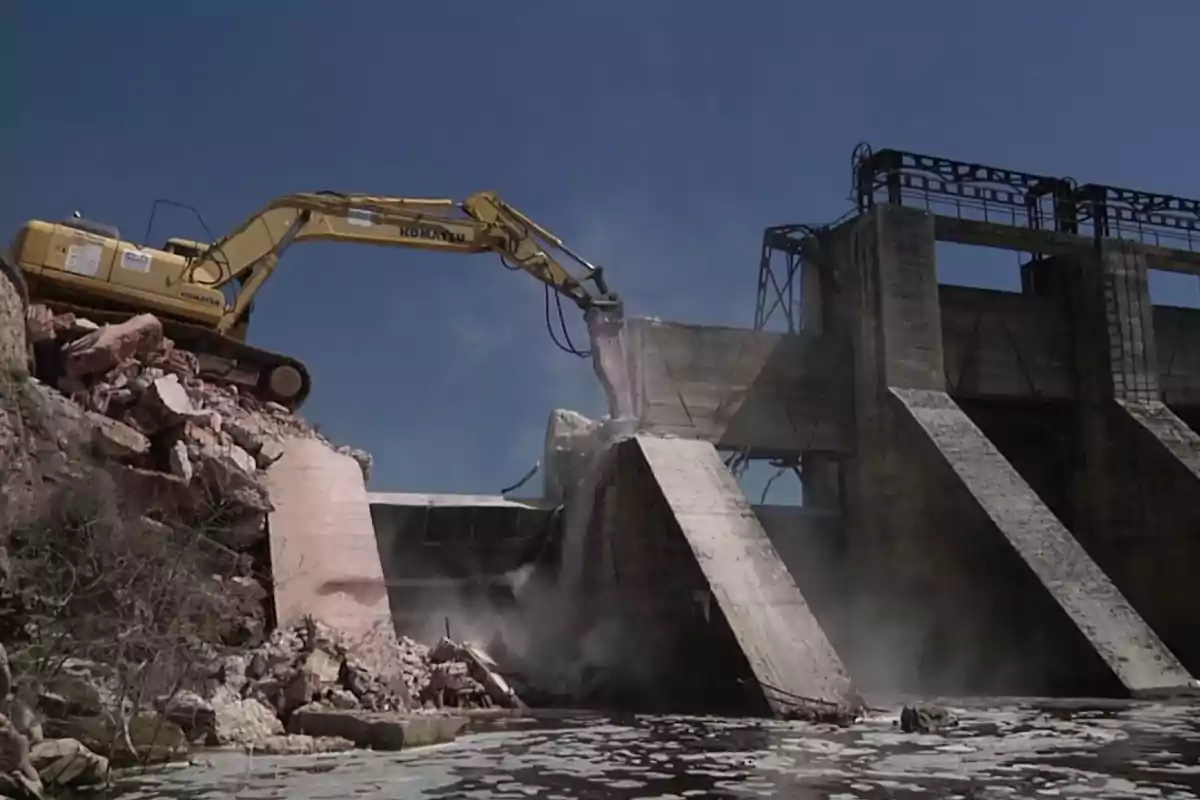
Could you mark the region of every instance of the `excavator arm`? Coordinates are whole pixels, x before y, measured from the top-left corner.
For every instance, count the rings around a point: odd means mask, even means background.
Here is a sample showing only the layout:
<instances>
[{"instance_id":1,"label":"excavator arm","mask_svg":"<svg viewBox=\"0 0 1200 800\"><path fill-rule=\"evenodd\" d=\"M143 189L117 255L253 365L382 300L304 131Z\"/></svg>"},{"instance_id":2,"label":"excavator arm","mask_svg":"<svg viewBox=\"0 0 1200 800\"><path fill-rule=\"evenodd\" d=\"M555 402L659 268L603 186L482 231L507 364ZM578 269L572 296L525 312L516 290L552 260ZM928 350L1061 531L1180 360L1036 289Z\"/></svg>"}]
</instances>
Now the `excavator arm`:
<instances>
[{"instance_id":1,"label":"excavator arm","mask_svg":"<svg viewBox=\"0 0 1200 800\"><path fill-rule=\"evenodd\" d=\"M524 271L584 310L601 307L620 312L620 300L606 288L602 270L574 253L556 236L490 192L479 192L461 202L445 199L398 198L330 193L300 193L280 197L193 259L183 276L183 281L218 289L235 286L234 296L218 324L218 332L227 333L238 323L286 250L294 243L312 240L351 242L460 253L496 253L509 269ZM556 251L581 271L578 277L553 255Z\"/></svg>"}]
</instances>

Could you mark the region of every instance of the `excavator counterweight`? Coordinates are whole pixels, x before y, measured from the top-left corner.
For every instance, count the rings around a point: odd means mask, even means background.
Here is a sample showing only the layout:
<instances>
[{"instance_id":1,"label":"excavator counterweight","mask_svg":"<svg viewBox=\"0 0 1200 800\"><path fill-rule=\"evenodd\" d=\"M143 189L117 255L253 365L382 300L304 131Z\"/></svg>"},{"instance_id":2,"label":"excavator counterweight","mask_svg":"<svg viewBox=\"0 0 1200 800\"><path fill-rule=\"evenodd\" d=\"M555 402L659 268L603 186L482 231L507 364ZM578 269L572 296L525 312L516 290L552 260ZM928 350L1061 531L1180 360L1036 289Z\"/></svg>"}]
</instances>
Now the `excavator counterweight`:
<instances>
[{"instance_id":1,"label":"excavator counterweight","mask_svg":"<svg viewBox=\"0 0 1200 800\"><path fill-rule=\"evenodd\" d=\"M98 322L117 322L139 313L152 313L162 318L166 334L199 357L204 379L233 384L262 398L296 409L309 394L311 380L302 362L257 348L245 342L254 299L290 245L307 241L322 240L457 253L493 253L512 271L524 271L582 309L603 308L620 313L620 300L607 289L601 269L572 252L561 240L489 191L475 194L462 201L316 192L282 195L212 244L173 237L160 249L125 241L115 227L76 218L58 223L32 219L21 228L11 246L11 261L26 278L30 301L89 317Z\"/></svg>"}]
</instances>

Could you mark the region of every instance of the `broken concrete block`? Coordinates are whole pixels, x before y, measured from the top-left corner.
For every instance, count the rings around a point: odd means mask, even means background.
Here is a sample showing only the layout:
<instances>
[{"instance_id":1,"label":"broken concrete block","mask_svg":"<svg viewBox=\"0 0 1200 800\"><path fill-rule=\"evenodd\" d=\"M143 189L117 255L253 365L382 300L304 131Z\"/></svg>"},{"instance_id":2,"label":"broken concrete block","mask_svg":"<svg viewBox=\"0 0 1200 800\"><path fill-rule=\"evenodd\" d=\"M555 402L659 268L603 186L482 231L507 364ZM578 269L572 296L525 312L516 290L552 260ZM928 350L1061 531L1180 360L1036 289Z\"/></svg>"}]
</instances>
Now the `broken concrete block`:
<instances>
[{"instance_id":1,"label":"broken concrete block","mask_svg":"<svg viewBox=\"0 0 1200 800\"><path fill-rule=\"evenodd\" d=\"M232 418L234 419L222 419L219 430L224 431L238 446L255 456L262 445L261 432L252 428L248 420Z\"/></svg>"},{"instance_id":2,"label":"broken concrete block","mask_svg":"<svg viewBox=\"0 0 1200 800\"><path fill-rule=\"evenodd\" d=\"M151 441L140 432L121 422L104 416L94 411L87 411L86 415L93 425L93 442L99 451L108 458L119 459L135 458L147 455L151 448Z\"/></svg>"},{"instance_id":3,"label":"broken concrete block","mask_svg":"<svg viewBox=\"0 0 1200 800\"><path fill-rule=\"evenodd\" d=\"M60 787L102 787L107 784L109 773L109 762L106 757L94 753L75 738L45 740L36 744L30 750L30 760L45 785Z\"/></svg>"},{"instance_id":4,"label":"broken concrete block","mask_svg":"<svg viewBox=\"0 0 1200 800\"><path fill-rule=\"evenodd\" d=\"M589 459L600 446L600 424L584 415L565 409L557 409L552 412L547 429L542 465L543 481L543 496L551 503L565 503L571 492L581 482L591 465Z\"/></svg>"},{"instance_id":5,"label":"broken concrete block","mask_svg":"<svg viewBox=\"0 0 1200 800\"><path fill-rule=\"evenodd\" d=\"M180 439L174 442L168 451L168 464L171 474L188 483L193 479L195 470L189 455L186 442Z\"/></svg>"},{"instance_id":6,"label":"broken concrete block","mask_svg":"<svg viewBox=\"0 0 1200 800\"><path fill-rule=\"evenodd\" d=\"M461 655L467 663L470 675L481 684L488 695L496 704L506 708L525 709L525 705L498 670L498 665L483 651L471 645L464 645L460 650Z\"/></svg>"},{"instance_id":7,"label":"broken concrete block","mask_svg":"<svg viewBox=\"0 0 1200 800\"><path fill-rule=\"evenodd\" d=\"M339 737L353 741L356 745L382 751L394 751L412 747L453 741L466 725L466 717L433 715L407 716L393 713L327 709L319 706L306 706L295 711L290 718L288 727L289 733Z\"/></svg>"},{"instance_id":8,"label":"broken concrete block","mask_svg":"<svg viewBox=\"0 0 1200 800\"><path fill-rule=\"evenodd\" d=\"M273 440L265 440L261 445L255 455L255 459L259 469L266 469L275 463L283 456L284 450L283 446L280 442Z\"/></svg>"},{"instance_id":9,"label":"broken concrete block","mask_svg":"<svg viewBox=\"0 0 1200 800\"><path fill-rule=\"evenodd\" d=\"M54 339L56 335L56 318L53 312L45 306L40 304L33 304L26 310L26 336L29 344L34 344Z\"/></svg>"},{"instance_id":10,"label":"broken concrete block","mask_svg":"<svg viewBox=\"0 0 1200 800\"><path fill-rule=\"evenodd\" d=\"M102 374L129 358L152 351L160 345L163 335L162 325L157 318L149 314L142 314L115 325L107 325L64 346L66 372L69 376L76 377Z\"/></svg>"},{"instance_id":11,"label":"broken concrete block","mask_svg":"<svg viewBox=\"0 0 1200 800\"><path fill-rule=\"evenodd\" d=\"M163 427L169 427L200 416L177 375L169 374L154 380L148 388L141 401L140 405L154 416L161 420Z\"/></svg>"}]
</instances>

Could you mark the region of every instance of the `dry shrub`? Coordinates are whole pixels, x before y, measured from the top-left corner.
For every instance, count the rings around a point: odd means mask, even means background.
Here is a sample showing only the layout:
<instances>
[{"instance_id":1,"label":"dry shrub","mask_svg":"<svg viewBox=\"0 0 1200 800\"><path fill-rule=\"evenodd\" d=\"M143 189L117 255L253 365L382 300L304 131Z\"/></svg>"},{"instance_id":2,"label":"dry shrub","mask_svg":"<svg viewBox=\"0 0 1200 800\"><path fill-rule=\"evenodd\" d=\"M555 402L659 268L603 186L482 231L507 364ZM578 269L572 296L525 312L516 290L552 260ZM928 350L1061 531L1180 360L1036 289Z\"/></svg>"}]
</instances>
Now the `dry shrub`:
<instances>
[{"instance_id":1,"label":"dry shrub","mask_svg":"<svg viewBox=\"0 0 1200 800\"><path fill-rule=\"evenodd\" d=\"M29 677L52 675L67 657L122 667L122 682L150 697L169 692L201 676L189 674L189 668L206 661L229 611L213 580L217 559L202 533L144 519L127 519L122 513L111 476L101 468L91 468L81 478L64 485L45 487L33 521L9 530L7 548L10 562L8 586L0 600L0 639L9 644L11 657Z\"/></svg>"}]
</instances>

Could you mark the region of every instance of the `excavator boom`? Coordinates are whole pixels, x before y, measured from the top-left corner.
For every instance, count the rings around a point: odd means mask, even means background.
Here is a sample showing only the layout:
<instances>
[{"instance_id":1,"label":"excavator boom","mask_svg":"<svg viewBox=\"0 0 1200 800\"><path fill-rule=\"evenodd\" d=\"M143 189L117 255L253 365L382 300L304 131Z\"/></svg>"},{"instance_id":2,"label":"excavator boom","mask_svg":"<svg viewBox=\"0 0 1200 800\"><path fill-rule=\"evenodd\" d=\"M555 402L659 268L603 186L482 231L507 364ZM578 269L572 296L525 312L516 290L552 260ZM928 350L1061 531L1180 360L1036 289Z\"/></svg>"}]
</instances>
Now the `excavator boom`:
<instances>
[{"instance_id":1,"label":"excavator boom","mask_svg":"<svg viewBox=\"0 0 1200 800\"><path fill-rule=\"evenodd\" d=\"M27 279L31 300L111 323L141 312L157 313L176 344L198 353L204 378L236 384L264 398L295 408L303 402L311 386L307 370L297 360L256 348L244 342L253 301L289 247L298 242L323 240L458 253L494 253L512 271L523 271L583 309L604 308L611 314L621 314L621 301L606 288L602 269L574 253L558 237L490 192L475 193L461 202L436 198L410 198L316 192L280 196L212 244L172 237L161 250L124 241L114 227L81 219L52 223L33 219L20 230L11 247L12 261Z\"/></svg>"},{"instance_id":2,"label":"excavator boom","mask_svg":"<svg viewBox=\"0 0 1200 800\"><path fill-rule=\"evenodd\" d=\"M439 199L416 199L322 193L292 194L277 199L212 246L190 264L183 277L184 281L221 290L237 281L239 285L234 300L218 323L218 331L227 332L243 317L256 294L274 270L284 252L294 243L313 240L339 241L458 253L496 253L510 268L524 271L584 309L618 304L604 282L602 270L573 253L560 239L489 192L480 192L461 203ZM550 253L557 249L584 272L578 278Z\"/></svg>"}]
</instances>

